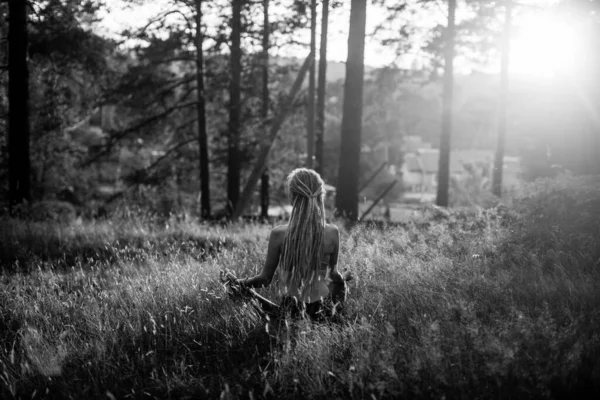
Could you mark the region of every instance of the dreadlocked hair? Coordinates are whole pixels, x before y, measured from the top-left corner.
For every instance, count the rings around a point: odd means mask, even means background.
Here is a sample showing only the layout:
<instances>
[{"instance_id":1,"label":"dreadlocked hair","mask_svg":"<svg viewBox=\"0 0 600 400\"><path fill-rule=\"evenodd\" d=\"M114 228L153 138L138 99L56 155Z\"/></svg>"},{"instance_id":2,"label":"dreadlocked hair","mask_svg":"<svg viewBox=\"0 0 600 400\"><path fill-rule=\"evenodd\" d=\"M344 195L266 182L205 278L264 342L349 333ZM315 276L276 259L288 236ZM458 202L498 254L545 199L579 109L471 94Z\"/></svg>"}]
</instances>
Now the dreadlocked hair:
<instances>
[{"instance_id":1,"label":"dreadlocked hair","mask_svg":"<svg viewBox=\"0 0 600 400\"><path fill-rule=\"evenodd\" d=\"M292 205L292 210L287 230L283 242L283 248L281 258L282 269L290 272L288 276L288 281L283 283L289 287L293 286L298 287L302 295L306 289L307 285L321 264L323 255L325 220L325 210L324 205L325 191L324 182L318 173L313 170L304 168L299 168L292 171L287 179L287 189Z\"/></svg>"}]
</instances>

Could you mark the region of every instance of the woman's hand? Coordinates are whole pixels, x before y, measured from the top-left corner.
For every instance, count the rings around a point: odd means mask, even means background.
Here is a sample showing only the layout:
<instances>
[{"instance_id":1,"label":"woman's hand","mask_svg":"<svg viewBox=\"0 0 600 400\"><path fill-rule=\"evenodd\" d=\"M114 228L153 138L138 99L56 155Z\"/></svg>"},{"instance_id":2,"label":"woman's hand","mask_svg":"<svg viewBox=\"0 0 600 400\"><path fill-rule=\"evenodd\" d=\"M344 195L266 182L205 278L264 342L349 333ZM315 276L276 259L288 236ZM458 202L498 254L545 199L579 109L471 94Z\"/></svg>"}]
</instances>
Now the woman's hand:
<instances>
[{"instance_id":1,"label":"woman's hand","mask_svg":"<svg viewBox=\"0 0 600 400\"><path fill-rule=\"evenodd\" d=\"M337 269L332 269L329 275L329 280L333 283L343 283L344 281L344 279Z\"/></svg>"}]
</instances>

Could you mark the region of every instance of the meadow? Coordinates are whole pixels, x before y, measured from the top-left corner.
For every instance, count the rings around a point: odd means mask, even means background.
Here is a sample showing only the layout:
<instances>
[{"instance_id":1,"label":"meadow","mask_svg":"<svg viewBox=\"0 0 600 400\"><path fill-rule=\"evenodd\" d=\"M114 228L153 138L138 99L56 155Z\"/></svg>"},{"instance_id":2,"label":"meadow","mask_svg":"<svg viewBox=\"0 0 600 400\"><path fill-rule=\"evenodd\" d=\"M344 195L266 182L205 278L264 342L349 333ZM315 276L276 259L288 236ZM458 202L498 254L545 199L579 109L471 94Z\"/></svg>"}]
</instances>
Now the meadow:
<instances>
[{"instance_id":1,"label":"meadow","mask_svg":"<svg viewBox=\"0 0 600 400\"><path fill-rule=\"evenodd\" d=\"M245 277L262 269L270 226L258 224L203 225L184 215L162 220L141 212L123 211L104 220L63 223L0 219L0 398L223 398L349 398L353 399L412 398L600 398L600 177L567 177L536 182L505 205L487 209L474 207L446 210L430 207L421 219L399 226L375 225L340 226L342 233L339 268L355 273L343 321L335 324L279 323L264 320L253 308L229 298L217 275L226 267ZM265 296L277 301L276 290L272 287L259 290Z\"/></svg>"}]
</instances>

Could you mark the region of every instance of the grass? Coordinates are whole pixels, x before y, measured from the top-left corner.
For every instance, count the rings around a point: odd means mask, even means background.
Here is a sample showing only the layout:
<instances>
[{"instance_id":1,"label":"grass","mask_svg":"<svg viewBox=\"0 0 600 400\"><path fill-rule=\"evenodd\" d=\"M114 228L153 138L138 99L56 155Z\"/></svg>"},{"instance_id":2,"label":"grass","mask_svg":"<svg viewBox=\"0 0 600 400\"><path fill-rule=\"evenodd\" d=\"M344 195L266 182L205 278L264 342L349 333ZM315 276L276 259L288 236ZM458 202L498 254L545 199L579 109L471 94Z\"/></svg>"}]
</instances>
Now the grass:
<instances>
[{"instance_id":1,"label":"grass","mask_svg":"<svg viewBox=\"0 0 600 400\"><path fill-rule=\"evenodd\" d=\"M343 233L339 266L355 272L344 323L332 325L315 325L305 322L282 324L265 322L251 308L228 299L218 280L218 270L229 267L243 276L260 271L265 254L269 227L264 225L206 226L183 219L161 222L138 216L95 222L60 224L4 220L0 234L0 261L5 269L0 282L0 398L386 398L409 397L446 398L529 398L596 397L600 392L600 312L600 179L591 177L538 183L508 208L459 210L432 213L426 219L401 227L358 226ZM277 299L276 287L261 290L268 297Z\"/></svg>"}]
</instances>

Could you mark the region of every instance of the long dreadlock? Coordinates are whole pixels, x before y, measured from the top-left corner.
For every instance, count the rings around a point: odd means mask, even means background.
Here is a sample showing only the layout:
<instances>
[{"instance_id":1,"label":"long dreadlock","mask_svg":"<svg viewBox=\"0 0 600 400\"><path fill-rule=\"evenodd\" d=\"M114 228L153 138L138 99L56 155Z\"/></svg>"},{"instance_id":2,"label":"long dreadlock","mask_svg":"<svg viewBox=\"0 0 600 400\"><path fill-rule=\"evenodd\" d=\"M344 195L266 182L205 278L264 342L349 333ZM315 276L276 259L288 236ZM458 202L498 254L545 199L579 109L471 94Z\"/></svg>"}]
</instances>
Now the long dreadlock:
<instances>
[{"instance_id":1,"label":"long dreadlock","mask_svg":"<svg viewBox=\"0 0 600 400\"><path fill-rule=\"evenodd\" d=\"M288 192L293 207L287 231L284 238L281 259L282 270L291 271L284 285L298 287L302 295L318 268L321 266L324 245L325 211L324 205L325 191L324 183L320 176L313 169L299 168L291 172L287 179Z\"/></svg>"}]
</instances>

